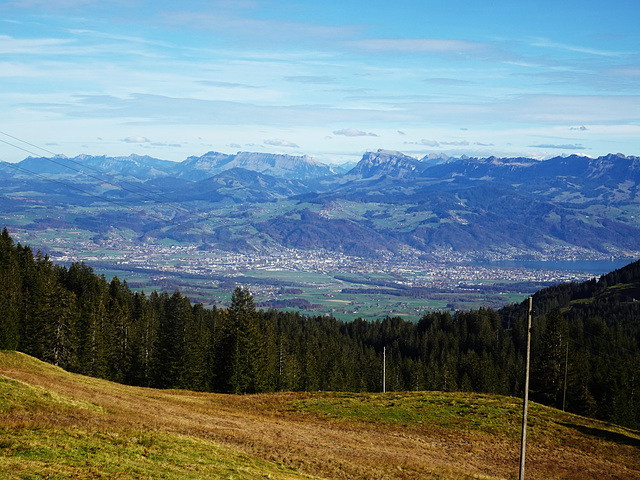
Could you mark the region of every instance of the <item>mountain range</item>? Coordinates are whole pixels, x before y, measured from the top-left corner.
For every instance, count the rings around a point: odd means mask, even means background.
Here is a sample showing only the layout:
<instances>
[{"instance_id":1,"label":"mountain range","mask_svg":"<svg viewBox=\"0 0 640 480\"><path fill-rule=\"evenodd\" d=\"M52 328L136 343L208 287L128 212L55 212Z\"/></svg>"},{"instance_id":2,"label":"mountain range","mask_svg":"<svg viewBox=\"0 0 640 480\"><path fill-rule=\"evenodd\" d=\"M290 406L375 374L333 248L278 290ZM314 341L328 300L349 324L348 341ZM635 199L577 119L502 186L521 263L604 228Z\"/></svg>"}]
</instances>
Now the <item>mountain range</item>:
<instances>
[{"instance_id":1,"label":"mountain range","mask_svg":"<svg viewBox=\"0 0 640 480\"><path fill-rule=\"evenodd\" d=\"M596 158L576 155L539 160L530 158L453 158L430 156L420 159L397 152L380 150L365 153L359 163L351 168L321 164L310 157L243 152L232 154L210 152L178 163L135 154L127 157L90 156L38 158L30 157L16 164L0 164L1 212L6 224L18 223L22 228L37 229L47 225L80 229L102 236L110 227L130 229L137 241L165 238L194 241L214 246L240 250L268 246L324 249L365 256L414 251L427 255L444 251L459 252L479 258L532 258L542 254L554 258L637 255L640 250L640 157L612 154Z\"/></svg>"}]
</instances>

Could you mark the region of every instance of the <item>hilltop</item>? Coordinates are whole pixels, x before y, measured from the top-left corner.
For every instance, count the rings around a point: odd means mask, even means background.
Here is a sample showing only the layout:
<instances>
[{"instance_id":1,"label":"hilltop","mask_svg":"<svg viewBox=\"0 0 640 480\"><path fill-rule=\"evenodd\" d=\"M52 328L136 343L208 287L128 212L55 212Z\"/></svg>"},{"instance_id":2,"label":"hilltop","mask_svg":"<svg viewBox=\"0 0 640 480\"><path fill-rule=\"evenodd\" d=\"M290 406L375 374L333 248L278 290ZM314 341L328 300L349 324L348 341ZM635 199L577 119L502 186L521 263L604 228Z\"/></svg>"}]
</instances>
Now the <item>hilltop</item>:
<instances>
[{"instance_id":1,"label":"hilltop","mask_svg":"<svg viewBox=\"0 0 640 480\"><path fill-rule=\"evenodd\" d=\"M515 478L518 468L522 400L495 395L423 392L397 392L384 394L288 393L239 396L158 390L126 386L69 373L16 352L0 352L0 469L11 478L52 475L64 478L239 478L243 479L272 478L506 479ZM640 432L530 404L526 476L531 479L624 479L640 477Z\"/></svg>"}]
</instances>

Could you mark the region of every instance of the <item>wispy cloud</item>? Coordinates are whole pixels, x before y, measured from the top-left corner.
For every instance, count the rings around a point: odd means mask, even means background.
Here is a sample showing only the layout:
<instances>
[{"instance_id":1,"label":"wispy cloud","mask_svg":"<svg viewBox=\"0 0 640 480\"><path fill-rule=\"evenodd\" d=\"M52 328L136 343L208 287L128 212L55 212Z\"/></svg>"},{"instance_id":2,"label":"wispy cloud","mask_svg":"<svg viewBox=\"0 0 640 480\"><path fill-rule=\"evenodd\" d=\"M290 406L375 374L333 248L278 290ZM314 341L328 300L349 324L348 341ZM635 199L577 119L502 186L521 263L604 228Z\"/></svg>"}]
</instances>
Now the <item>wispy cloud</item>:
<instances>
[{"instance_id":1,"label":"wispy cloud","mask_svg":"<svg viewBox=\"0 0 640 480\"><path fill-rule=\"evenodd\" d=\"M452 78L428 78L423 80L426 84L437 86L467 86L475 84L470 80L463 80Z\"/></svg>"},{"instance_id":2,"label":"wispy cloud","mask_svg":"<svg viewBox=\"0 0 640 480\"><path fill-rule=\"evenodd\" d=\"M304 76L290 76L284 77L284 80L291 82L307 84L331 84L336 82L335 77L316 75L318 76L310 75L306 75Z\"/></svg>"},{"instance_id":3,"label":"wispy cloud","mask_svg":"<svg viewBox=\"0 0 640 480\"><path fill-rule=\"evenodd\" d=\"M253 85L243 83L227 82L221 81L201 80L197 82L203 85L208 86L219 88L246 89L256 89L261 87Z\"/></svg>"},{"instance_id":4,"label":"wispy cloud","mask_svg":"<svg viewBox=\"0 0 640 480\"><path fill-rule=\"evenodd\" d=\"M458 39L424 38L372 38L368 39L354 40L345 43L349 46L368 51L387 52L418 53L440 53L463 52L475 52L489 48L489 44Z\"/></svg>"},{"instance_id":5,"label":"wispy cloud","mask_svg":"<svg viewBox=\"0 0 640 480\"><path fill-rule=\"evenodd\" d=\"M465 146L469 146L470 142L465 140L447 141L439 141L426 139L422 139L418 142L405 142L405 144L410 145L422 145L434 148L441 147L445 147L454 146L458 147Z\"/></svg>"},{"instance_id":6,"label":"wispy cloud","mask_svg":"<svg viewBox=\"0 0 640 480\"><path fill-rule=\"evenodd\" d=\"M353 155L384 137L387 148L402 148L405 140L420 153L431 149L462 152L506 149L529 153L535 143L547 148L581 147L600 153L602 149L637 150L640 103L640 57L632 36L633 20L620 5L582 5L579 21L565 24L574 7L558 3L545 31L540 29L538 13L532 6L512 5L522 22L476 9L472 14L448 4L434 11L427 3L387 4L362 12L364 6L331 0L327 3L254 0L187 0L178 3L135 0L9 0L0 3L0 109L7 125L30 127L56 139L63 149L77 149L99 133L106 139L92 149L145 148L178 156L180 145L248 145L269 150L305 147L308 154ZM429 30L425 30L424 18L430 17Z\"/></svg>"},{"instance_id":7,"label":"wispy cloud","mask_svg":"<svg viewBox=\"0 0 640 480\"><path fill-rule=\"evenodd\" d=\"M350 37L359 29L352 26L339 26L300 22L281 19L269 19L252 17L250 12L238 12L233 9L224 9L216 11L180 11L164 12L159 15L161 21L169 25L193 28L221 33L233 37L238 37L260 41L262 45L266 43L296 40L300 41L311 40L318 40L333 41Z\"/></svg>"},{"instance_id":8,"label":"wispy cloud","mask_svg":"<svg viewBox=\"0 0 640 480\"><path fill-rule=\"evenodd\" d=\"M583 150L587 148L579 144L537 144L535 145L529 145L529 147L534 148L556 149L571 150Z\"/></svg>"},{"instance_id":9,"label":"wispy cloud","mask_svg":"<svg viewBox=\"0 0 640 480\"><path fill-rule=\"evenodd\" d=\"M611 75L628 78L640 77L640 65L630 65L628 66L624 66L612 68L607 71Z\"/></svg>"},{"instance_id":10,"label":"wispy cloud","mask_svg":"<svg viewBox=\"0 0 640 480\"><path fill-rule=\"evenodd\" d=\"M626 54L625 52L611 51L604 50L572 45L549 41L550 40L542 39L532 43L533 46L538 47L560 50L577 53L582 53L596 56L613 57L619 57Z\"/></svg>"},{"instance_id":11,"label":"wispy cloud","mask_svg":"<svg viewBox=\"0 0 640 480\"><path fill-rule=\"evenodd\" d=\"M29 55L73 53L72 46L73 40L57 38L16 38L5 35L0 35L0 54Z\"/></svg>"},{"instance_id":12,"label":"wispy cloud","mask_svg":"<svg viewBox=\"0 0 640 480\"><path fill-rule=\"evenodd\" d=\"M153 142L149 144L155 147L163 147L178 148L182 148L183 146L182 144L176 143L155 142L154 142Z\"/></svg>"},{"instance_id":13,"label":"wispy cloud","mask_svg":"<svg viewBox=\"0 0 640 480\"><path fill-rule=\"evenodd\" d=\"M15 7L22 8L39 8L49 11L62 10L75 9L82 7L95 5L99 5L103 2L100 0L10 0L8 3ZM116 3L123 4L124 2L119 1Z\"/></svg>"},{"instance_id":14,"label":"wispy cloud","mask_svg":"<svg viewBox=\"0 0 640 480\"><path fill-rule=\"evenodd\" d=\"M119 97L108 95L95 95L75 97L75 104L70 102L55 104L24 104L25 107L36 108L59 113L72 117L91 118L116 118L148 124L192 125L196 124L215 125L266 125L271 124L281 126L317 125L328 122L345 122L361 123L383 114L387 119L401 121L408 120L407 115L401 111L393 112L385 112L371 108L350 109L346 108L308 105L259 105L252 103L235 102L194 98L179 98L160 95L136 94L126 97Z\"/></svg>"}]
</instances>

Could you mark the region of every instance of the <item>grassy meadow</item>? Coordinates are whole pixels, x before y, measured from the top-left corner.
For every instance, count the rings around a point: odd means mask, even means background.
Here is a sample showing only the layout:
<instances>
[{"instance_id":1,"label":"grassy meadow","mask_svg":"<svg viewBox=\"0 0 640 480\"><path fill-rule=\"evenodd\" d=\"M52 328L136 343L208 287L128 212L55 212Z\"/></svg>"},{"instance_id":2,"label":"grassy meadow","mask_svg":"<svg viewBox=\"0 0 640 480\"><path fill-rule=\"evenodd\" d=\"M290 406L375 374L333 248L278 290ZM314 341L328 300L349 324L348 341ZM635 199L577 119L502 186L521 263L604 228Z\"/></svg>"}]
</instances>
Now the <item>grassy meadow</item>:
<instances>
[{"instance_id":1,"label":"grassy meadow","mask_svg":"<svg viewBox=\"0 0 640 480\"><path fill-rule=\"evenodd\" d=\"M307 479L311 478L398 479L516 479L518 474L522 401L518 399L493 395L433 392L343 393L287 393L237 396L131 387L69 373L20 353L0 351L0 478L15 479L115 479ZM640 432L530 404L526 479L640 479Z\"/></svg>"}]
</instances>

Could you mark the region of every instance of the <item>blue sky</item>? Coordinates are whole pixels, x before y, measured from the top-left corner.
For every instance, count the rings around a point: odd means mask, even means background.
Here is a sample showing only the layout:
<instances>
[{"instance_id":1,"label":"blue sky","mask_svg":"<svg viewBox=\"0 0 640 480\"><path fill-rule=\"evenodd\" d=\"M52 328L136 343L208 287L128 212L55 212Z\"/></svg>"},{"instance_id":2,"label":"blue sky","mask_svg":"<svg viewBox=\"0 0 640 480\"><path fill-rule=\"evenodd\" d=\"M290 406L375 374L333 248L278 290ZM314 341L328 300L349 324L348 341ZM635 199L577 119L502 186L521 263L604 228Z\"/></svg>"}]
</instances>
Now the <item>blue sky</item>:
<instances>
[{"instance_id":1,"label":"blue sky","mask_svg":"<svg viewBox=\"0 0 640 480\"><path fill-rule=\"evenodd\" d=\"M224 152L253 151L309 155L327 164L358 160L364 152L384 148L419 157L429 154L546 157L574 153L595 156L611 153L640 154L640 3L635 0L589 1L430 1L326 0L322 2L245 0L180 1L8 0L0 3L0 139L39 154L45 153L4 135L8 134L55 153L106 155L144 154L176 161L212 150ZM19 161L29 153L0 142L0 161Z\"/></svg>"}]
</instances>

